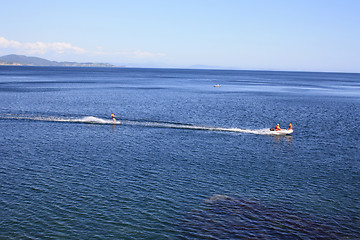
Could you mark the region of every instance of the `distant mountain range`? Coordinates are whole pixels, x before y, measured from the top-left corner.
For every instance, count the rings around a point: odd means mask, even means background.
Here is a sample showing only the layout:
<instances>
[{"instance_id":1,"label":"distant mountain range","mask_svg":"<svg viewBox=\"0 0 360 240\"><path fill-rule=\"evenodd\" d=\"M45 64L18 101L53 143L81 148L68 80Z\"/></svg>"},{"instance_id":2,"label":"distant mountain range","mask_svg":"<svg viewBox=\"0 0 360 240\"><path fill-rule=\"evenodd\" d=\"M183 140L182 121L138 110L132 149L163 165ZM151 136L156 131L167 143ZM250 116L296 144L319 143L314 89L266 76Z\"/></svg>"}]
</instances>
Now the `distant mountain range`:
<instances>
[{"instance_id":1,"label":"distant mountain range","mask_svg":"<svg viewBox=\"0 0 360 240\"><path fill-rule=\"evenodd\" d=\"M35 57L27 57L29 56L10 54L12 55L8 55L0 57L0 65L24 66L59 66L80 67L114 67L116 66L106 63L94 63L90 62L86 63L70 62L64 62L50 61L46 59Z\"/></svg>"}]
</instances>

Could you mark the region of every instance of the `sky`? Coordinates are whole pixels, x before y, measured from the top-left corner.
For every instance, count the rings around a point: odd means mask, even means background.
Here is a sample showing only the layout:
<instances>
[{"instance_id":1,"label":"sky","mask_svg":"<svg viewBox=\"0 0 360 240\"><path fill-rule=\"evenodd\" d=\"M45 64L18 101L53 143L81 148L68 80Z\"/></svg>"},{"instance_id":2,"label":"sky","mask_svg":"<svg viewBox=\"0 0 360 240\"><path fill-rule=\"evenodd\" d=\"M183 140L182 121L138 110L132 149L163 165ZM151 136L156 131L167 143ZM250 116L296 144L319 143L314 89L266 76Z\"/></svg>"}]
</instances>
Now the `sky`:
<instances>
[{"instance_id":1,"label":"sky","mask_svg":"<svg viewBox=\"0 0 360 240\"><path fill-rule=\"evenodd\" d=\"M255 70L316 71L339 72L360 72L360 1L354 0L210 0L106 0L99 1L84 0L0 0L0 55L16 54L39 57L57 61L104 62L119 65L142 67L210 68Z\"/></svg>"}]
</instances>

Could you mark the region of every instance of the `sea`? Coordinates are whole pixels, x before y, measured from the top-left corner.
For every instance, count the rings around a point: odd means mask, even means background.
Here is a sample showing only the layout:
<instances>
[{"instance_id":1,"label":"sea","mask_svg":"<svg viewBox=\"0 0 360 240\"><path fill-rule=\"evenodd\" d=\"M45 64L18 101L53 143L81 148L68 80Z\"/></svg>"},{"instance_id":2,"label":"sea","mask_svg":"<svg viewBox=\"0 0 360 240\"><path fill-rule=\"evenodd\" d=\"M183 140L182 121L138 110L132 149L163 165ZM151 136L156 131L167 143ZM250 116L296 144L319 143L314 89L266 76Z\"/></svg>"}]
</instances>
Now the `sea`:
<instances>
[{"instance_id":1,"label":"sea","mask_svg":"<svg viewBox=\"0 0 360 240\"><path fill-rule=\"evenodd\" d=\"M0 66L0 239L360 239L360 73L348 73L221 70L122 68L30 67ZM276 136L270 129L277 125L286 130L291 122L293 126L293 134ZM116 123L110 118L113 112L116 117Z\"/></svg>"}]
</instances>

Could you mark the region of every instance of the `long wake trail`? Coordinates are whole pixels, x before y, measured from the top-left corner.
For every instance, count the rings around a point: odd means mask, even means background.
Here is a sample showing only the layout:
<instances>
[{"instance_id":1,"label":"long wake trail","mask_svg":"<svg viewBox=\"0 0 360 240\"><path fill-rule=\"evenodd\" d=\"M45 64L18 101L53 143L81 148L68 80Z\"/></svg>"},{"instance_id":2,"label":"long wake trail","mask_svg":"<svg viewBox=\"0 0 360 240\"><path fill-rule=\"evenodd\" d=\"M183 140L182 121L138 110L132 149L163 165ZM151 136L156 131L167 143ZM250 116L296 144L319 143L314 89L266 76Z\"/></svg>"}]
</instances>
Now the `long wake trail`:
<instances>
[{"instance_id":1,"label":"long wake trail","mask_svg":"<svg viewBox=\"0 0 360 240\"><path fill-rule=\"evenodd\" d=\"M283 135L268 129L260 129L254 130L250 129L232 128L218 127L204 126L187 124L155 121L151 121L147 120L146 121L140 120L121 120L113 123L113 120L109 119L100 118L92 116L78 117L65 117L43 116L28 116L12 115L9 114L5 115L0 115L0 119L26 120L35 121L58 122L76 123L93 124L102 124L121 125L140 126L149 127L166 128L183 129L194 130L213 131L230 132L245 133L267 135Z\"/></svg>"}]
</instances>

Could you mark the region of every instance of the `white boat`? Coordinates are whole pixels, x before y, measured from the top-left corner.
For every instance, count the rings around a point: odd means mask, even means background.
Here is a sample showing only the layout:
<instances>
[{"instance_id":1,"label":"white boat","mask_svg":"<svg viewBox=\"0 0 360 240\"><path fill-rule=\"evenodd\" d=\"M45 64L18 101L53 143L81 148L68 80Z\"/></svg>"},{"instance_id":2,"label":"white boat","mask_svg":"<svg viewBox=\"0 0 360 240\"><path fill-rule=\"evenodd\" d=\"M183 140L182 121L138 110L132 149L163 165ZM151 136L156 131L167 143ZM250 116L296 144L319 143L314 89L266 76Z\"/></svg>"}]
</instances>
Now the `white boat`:
<instances>
[{"instance_id":1,"label":"white boat","mask_svg":"<svg viewBox=\"0 0 360 240\"><path fill-rule=\"evenodd\" d=\"M289 135L293 133L293 129L288 130L282 129L278 131L275 131L270 129L271 134L274 135Z\"/></svg>"},{"instance_id":2,"label":"white boat","mask_svg":"<svg viewBox=\"0 0 360 240\"><path fill-rule=\"evenodd\" d=\"M217 84L212 87L221 87L221 85L219 84Z\"/></svg>"}]
</instances>

